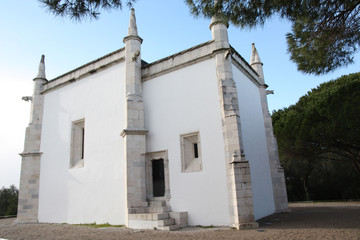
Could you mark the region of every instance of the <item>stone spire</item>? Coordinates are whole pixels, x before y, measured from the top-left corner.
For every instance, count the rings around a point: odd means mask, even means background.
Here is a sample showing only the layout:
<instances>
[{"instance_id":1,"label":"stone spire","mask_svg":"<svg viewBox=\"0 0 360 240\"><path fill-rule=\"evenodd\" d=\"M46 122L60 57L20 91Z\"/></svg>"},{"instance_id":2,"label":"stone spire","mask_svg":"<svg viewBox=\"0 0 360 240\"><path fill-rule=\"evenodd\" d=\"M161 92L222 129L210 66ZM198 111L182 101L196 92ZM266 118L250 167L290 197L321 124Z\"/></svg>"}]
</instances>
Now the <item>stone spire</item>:
<instances>
[{"instance_id":1,"label":"stone spire","mask_svg":"<svg viewBox=\"0 0 360 240\"><path fill-rule=\"evenodd\" d=\"M132 98L136 97L140 99L142 95L141 82L141 45L143 40L138 36L137 27L136 22L135 11L132 7L129 22L128 35L124 38L123 42L125 43L126 75L126 94L128 98Z\"/></svg>"},{"instance_id":2,"label":"stone spire","mask_svg":"<svg viewBox=\"0 0 360 240\"><path fill-rule=\"evenodd\" d=\"M145 129L144 114L144 104L142 98L141 64L141 45L143 40L138 35L135 14L135 10L131 9L129 24L128 35L124 38L125 48L125 90L126 94L125 99L125 128L120 135L124 137L125 147L125 155L126 171L125 176L127 177L126 184L127 182L126 190L127 208L130 209L147 206L146 197L146 178L145 163L146 143L146 135L148 131ZM128 227L128 220L126 224Z\"/></svg>"},{"instance_id":3,"label":"stone spire","mask_svg":"<svg viewBox=\"0 0 360 240\"><path fill-rule=\"evenodd\" d=\"M260 59L259 55L255 46L255 43L252 43L252 50L250 62L250 65L254 64L259 63L262 65L263 64Z\"/></svg>"},{"instance_id":4,"label":"stone spire","mask_svg":"<svg viewBox=\"0 0 360 240\"><path fill-rule=\"evenodd\" d=\"M24 150L20 154L22 157L21 174L20 178L19 197L18 206L17 223L34 223L38 222L39 185L40 177L40 164L42 152L40 152L41 139L44 98L42 94L43 86L47 82L45 72L45 56L42 55L37 76L34 79L34 86L31 104L31 112L29 125L26 129L25 137Z\"/></svg>"},{"instance_id":5,"label":"stone spire","mask_svg":"<svg viewBox=\"0 0 360 240\"><path fill-rule=\"evenodd\" d=\"M128 33L126 37L125 37L123 41L125 44L127 40L132 39L138 40L140 43L141 44L143 40L138 36L137 26L136 21L135 11L133 7L131 10L129 22Z\"/></svg>"},{"instance_id":6,"label":"stone spire","mask_svg":"<svg viewBox=\"0 0 360 240\"><path fill-rule=\"evenodd\" d=\"M134 8L131 9L130 18L128 32L128 36L138 36L136 21L135 12Z\"/></svg>"},{"instance_id":7,"label":"stone spire","mask_svg":"<svg viewBox=\"0 0 360 240\"><path fill-rule=\"evenodd\" d=\"M265 84L264 80L263 67L263 63L261 61L258 53L254 43L252 43L252 50L251 55L250 64L257 73L258 73L260 82L261 84Z\"/></svg>"},{"instance_id":8,"label":"stone spire","mask_svg":"<svg viewBox=\"0 0 360 240\"><path fill-rule=\"evenodd\" d=\"M39 66L38 73L35 79L46 79L45 68L45 55L42 55L41 58Z\"/></svg>"}]
</instances>

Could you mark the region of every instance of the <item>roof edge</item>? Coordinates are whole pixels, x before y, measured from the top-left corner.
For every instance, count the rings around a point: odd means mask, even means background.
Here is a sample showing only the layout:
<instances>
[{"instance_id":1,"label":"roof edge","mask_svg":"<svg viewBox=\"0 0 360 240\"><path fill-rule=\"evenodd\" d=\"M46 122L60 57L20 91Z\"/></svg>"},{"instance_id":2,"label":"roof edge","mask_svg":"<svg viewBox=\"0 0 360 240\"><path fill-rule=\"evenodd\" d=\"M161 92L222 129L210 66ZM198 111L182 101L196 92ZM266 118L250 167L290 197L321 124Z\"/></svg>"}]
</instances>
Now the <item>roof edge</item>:
<instances>
[{"instance_id":1,"label":"roof edge","mask_svg":"<svg viewBox=\"0 0 360 240\"><path fill-rule=\"evenodd\" d=\"M205 42L195 46L174 54L145 65L142 68L142 81L146 81L156 76L158 76L185 66L190 65L199 61L206 59L211 56L214 49L213 45L214 39L209 41Z\"/></svg>"},{"instance_id":2,"label":"roof edge","mask_svg":"<svg viewBox=\"0 0 360 240\"><path fill-rule=\"evenodd\" d=\"M61 85L61 86L66 83L70 83L75 81L88 74L92 74L96 72L100 69L102 69L116 62L123 61L125 58L125 47L124 47L103 56L85 64L72 70L52 79L44 85L43 93Z\"/></svg>"}]
</instances>

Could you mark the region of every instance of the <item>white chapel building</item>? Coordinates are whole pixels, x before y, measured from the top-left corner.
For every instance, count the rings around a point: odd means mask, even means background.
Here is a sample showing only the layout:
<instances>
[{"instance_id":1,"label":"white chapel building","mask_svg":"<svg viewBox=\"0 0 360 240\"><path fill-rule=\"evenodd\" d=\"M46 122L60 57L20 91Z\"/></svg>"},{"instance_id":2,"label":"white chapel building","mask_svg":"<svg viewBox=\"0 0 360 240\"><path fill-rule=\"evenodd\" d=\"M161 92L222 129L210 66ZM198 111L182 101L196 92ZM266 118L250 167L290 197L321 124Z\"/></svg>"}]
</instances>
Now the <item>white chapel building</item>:
<instances>
[{"instance_id":1,"label":"white chapel building","mask_svg":"<svg viewBox=\"0 0 360 240\"><path fill-rule=\"evenodd\" d=\"M288 210L286 190L283 171L279 163L276 141L273 134L271 119L267 105L266 86L259 56L253 44L250 64L229 45L227 30L228 24L220 19L213 18L210 25L212 40L151 63L141 60L142 39L138 34L134 10L131 10L128 34L124 39L124 47L51 80L46 80L44 55L41 60L38 74L35 78L33 96L23 98L31 101L31 119L26 131L24 150L21 154L22 162L17 222L64 223L100 223L123 224L130 228L171 230L191 225L215 225L235 227L241 229L257 227L256 220L276 212Z\"/></svg>"}]
</instances>

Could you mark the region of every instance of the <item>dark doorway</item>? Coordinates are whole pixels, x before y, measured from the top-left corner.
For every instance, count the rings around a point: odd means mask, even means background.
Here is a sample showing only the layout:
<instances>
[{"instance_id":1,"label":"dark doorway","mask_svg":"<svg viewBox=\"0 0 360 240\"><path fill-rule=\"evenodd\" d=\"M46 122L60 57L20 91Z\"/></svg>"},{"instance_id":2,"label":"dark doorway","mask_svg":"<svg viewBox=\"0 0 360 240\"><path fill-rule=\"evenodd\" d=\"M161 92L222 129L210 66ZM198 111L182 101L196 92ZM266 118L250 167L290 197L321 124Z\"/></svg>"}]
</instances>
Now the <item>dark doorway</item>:
<instances>
[{"instance_id":1,"label":"dark doorway","mask_svg":"<svg viewBox=\"0 0 360 240\"><path fill-rule=\"evenodd\" d=\"M165 189L164 172L164 159L160 159L156 160L153 160L152 163L152 167L153 187L153 193L154 197L163 197L165 193Z\"/></svg>"}]
</instances>

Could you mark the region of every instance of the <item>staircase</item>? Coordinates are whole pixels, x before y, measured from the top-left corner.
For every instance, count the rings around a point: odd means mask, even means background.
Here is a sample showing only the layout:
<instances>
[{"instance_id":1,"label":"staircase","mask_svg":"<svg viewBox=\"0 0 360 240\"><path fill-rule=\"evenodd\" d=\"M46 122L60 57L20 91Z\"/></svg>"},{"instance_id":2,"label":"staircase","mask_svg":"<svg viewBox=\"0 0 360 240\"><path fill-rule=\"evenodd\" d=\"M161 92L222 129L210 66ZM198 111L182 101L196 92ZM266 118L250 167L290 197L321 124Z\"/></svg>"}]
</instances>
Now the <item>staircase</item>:
<instances>
[{"instance_id":1,"label":"staircase","mask_svg":"<svg viewBox=\"0 0 360 240\"><path fill-rule=\"evenodd\" d=\"M171 231L186 227L187 225L187 212L171 212L171 207L166 205L166 201L160 200L152 201L147 203L148 206L143 207L131 208L129 209L128 222L128 227L135 229L151 229Z\"/></svg>"}]
</instances>

